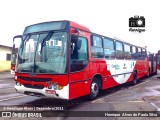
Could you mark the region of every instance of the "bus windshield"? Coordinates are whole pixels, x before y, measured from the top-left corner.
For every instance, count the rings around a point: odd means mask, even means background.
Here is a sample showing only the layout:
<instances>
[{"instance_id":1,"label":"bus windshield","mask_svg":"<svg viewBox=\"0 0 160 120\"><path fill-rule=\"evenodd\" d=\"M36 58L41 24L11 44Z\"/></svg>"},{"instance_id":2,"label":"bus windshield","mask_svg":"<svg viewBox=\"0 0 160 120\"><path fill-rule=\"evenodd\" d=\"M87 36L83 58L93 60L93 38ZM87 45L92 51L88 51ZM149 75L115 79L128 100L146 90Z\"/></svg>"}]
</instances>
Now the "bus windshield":
<instances>
[{"instance_id":1,"label":"bus windshield","mask_svg":"<svg viewBox=\"0 0 160 120\"><path fill-rule=\"evenodd\" d=\"M67 32L64 32L60 31L58 32L47 32L31 34L31 32L28 36L22 43L18 51L18 55L17 72L41 73L58 74L65 74L67 71L66 67L67 65Z\"/></svg>"}]
</instances>

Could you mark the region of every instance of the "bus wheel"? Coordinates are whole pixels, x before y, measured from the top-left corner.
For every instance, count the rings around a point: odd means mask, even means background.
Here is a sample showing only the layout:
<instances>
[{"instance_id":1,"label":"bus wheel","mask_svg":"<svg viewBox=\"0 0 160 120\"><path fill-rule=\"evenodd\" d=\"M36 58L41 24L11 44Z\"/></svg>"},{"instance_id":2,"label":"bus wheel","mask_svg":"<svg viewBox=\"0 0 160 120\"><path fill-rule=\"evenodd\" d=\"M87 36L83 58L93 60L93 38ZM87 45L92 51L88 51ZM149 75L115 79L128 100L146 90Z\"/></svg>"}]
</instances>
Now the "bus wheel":
<instances>
[{"instance_id":1,"label":"bus wheel","mask_svg":"<svg viewBox=\"0 0 160 120\"><path fill-rule=\"evenodd\" d=\"M97 78L93 78L90 88L90 93L89 98L92 100L96 98L98 96L100 89L98 82L98 79Z\"/></svg>"},{"instance_id":2,"label":"bus wheel","mask_svg":"<svg viewBox=\"0 0 160 120\"><path fill-rule=\"evenodd\" d=\"M147 78L151 77L150 76L150 68L147 73Z\"/></svg>"},{"instance_id":3,"label":"bus wheel","mask_svg":"<svg viewBox=\"0 0 160 120\"><path fill-rule=\"evenodd\" d=\"M137 82L137 73L134 71L132 83L132 85L135 85Z\"/></svg>"}]
</instances>

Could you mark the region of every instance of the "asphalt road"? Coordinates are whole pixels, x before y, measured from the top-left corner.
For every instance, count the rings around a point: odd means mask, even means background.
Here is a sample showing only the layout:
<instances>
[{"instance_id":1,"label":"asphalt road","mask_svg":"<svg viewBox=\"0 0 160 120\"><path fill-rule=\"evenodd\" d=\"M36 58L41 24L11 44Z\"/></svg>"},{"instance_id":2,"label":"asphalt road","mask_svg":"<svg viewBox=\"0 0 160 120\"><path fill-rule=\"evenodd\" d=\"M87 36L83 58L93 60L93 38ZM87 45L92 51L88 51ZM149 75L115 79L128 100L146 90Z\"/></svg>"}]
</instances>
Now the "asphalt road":
<instances>
[{"instance_id":1,"label":"asphalt road","mask_svg":"<svg viewBox=\"0 0 160 120\"><path fill-rule=\"evenodd\" d=\"M46 118L44 119L51 120L55 119L58 120L64 120L62 119L69 120L84 120L82 119L89 120L95 120L99 119L110 120L122 120L126 119L133 120L131 119L142 120L151 120L149 119L159 120L160 118L160 117L146 117L148 116L142 117L133 117L133 113L131 117L107 117L97 117L86 117L86 114L91 114L91 116L98 114L98 111L110 112L115 111L119 111L123 112L126 111L130 111L132 114L132 111L160 111L160 79L157 79L156 75L149 78L146 78L140 79L137 85L133 86L126 84L116 87L102 91L100 95L96 100L90 101L85 97L78 98L71 101L67 101L48 98L44 98L24 95L16 92L14 89L14 76L7 72L3 73L0 73L0 111L4 111L4 108L8 107L18 107L39 108L52 108L59 107L64 109L68 111L75 111L75 113L68 113L74 115L78 113L79 112L79 113L78 117L66 117L62 115L62 117L58 116L59 117L45 117ZM22 117L1 117L0 120L12 120L10 119L21 120L23 118ZM40 118L41 117L35 118L29 118L23 117L24 120L25 119L38 119L42 120L45 118L44 117ZM50 116L54 116L55 112L51 111L46 115ZM87 111L97 111L97 113L95 112L87 113ZM85 112L80 113L79 111L85 111Z\"/></svg>"}]
</instances>

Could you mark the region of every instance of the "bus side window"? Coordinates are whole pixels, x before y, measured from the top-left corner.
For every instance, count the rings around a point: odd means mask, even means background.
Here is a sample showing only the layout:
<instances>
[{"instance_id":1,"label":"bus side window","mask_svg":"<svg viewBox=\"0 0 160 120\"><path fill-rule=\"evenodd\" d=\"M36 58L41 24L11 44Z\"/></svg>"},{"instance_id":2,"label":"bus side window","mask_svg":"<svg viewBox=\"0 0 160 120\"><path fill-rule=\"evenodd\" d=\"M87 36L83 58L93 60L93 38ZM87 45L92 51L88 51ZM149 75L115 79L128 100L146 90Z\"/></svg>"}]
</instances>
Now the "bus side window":
<instances>
[{"instance_id":1,"label":"bus side window","mask_svg":"<svg viewBox=\"0 0 160 120\"><path fill-rule=\"evenodd\" d=\"M121 42L116 41L116 58L119 59L124 59L124 57L123 46Z\"/></svg>"},{"instance_id":2,"label":"bus side window","mask_svg":"<svg viewBox=\"0 0 160 120\"><path fill-rule=\"evenodd\" d=\"M146 49L143 48L142 51L142 59L145 59L147 56Z\"/></svg>"},{"instance_id":3,"label":"bus side window","mask_svg":"<svg viewBox=\"0 0 160 120\"><path fill-rule=\"evenodd\" d=\"M138 59L137 48L134 46L132 46L132 53L131 57L132 55L132 59L135 59L133 60Z\"/></svg>"},{"instance_id":4,"label":"bus side window","mask_svg":"<svg viewBox=\"0 0 160 120\"><path fill-rule=\"evenodd\" d=\"M104 55L103 54L102 42L102 38L98 36L93 35L91 41L91 53L93 58L103 58Z\"/></svg>"},{"instance_id":5,"label":"bus side window","mask_svg":"<svg viewBox=\"0 0 160 120\"><path fill-rule=\"evenodd\" d=\"M70 64L71 68L71 72L81 71L82 70L87 66L88 62L88 58L87 43L87 39L83 37L78 37L75 39L71 38L71 58L70 62L71 60Z\"/></svg>"},{"instance_id":6,"label":"bus side window","mask_svg":"<svg viewBox=\"0 0 160 120\"><path fill-rule=\"evenodd\" d=\"M138 59L141 60L143 59L142 52L142 50L139 46L137 49Z\"/></svg>"},{"instance_id":7,"label":"bus side window","mask_svg":"<svg viewBox=\"0 0 160 120\"><path fill-rule=\"evenodd\" d=\"M131 56L130 45L126 44L124 44L124 55L125 59L131 59Z\"/></svg>"},{"instance_id":8,"label":"bus side window","mask_svg":"<svg viewBox=\"0 0 160 120\"><path fill-rule=\"evenodd\" d=\"M114 59L115 57L114 43L114 41L107 38L104 38L103 40L104 50L104 54L106 59Z\"/></svg>"}]
</instances>

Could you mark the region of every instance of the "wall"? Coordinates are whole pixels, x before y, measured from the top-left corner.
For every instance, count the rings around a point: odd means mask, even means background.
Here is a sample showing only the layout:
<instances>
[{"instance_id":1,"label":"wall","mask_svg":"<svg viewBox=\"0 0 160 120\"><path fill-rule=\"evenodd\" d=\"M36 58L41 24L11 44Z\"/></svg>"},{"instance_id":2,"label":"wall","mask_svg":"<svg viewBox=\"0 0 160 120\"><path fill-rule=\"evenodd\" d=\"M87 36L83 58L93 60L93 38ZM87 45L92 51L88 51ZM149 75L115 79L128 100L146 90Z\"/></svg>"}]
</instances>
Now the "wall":
<instances>
[{"instance_id":1,"label":"wall","mask_svg":"<svg viewBox=\"0 0 160 120\"><path fill-rule=\"evenodd\" d=\"M10 71L11 65L11 61L9 60L8 62L6 59L6 54L11 54L11 47L4 46L0 45L0 72L5 71Z\"/></svg>"}]
</instances>

